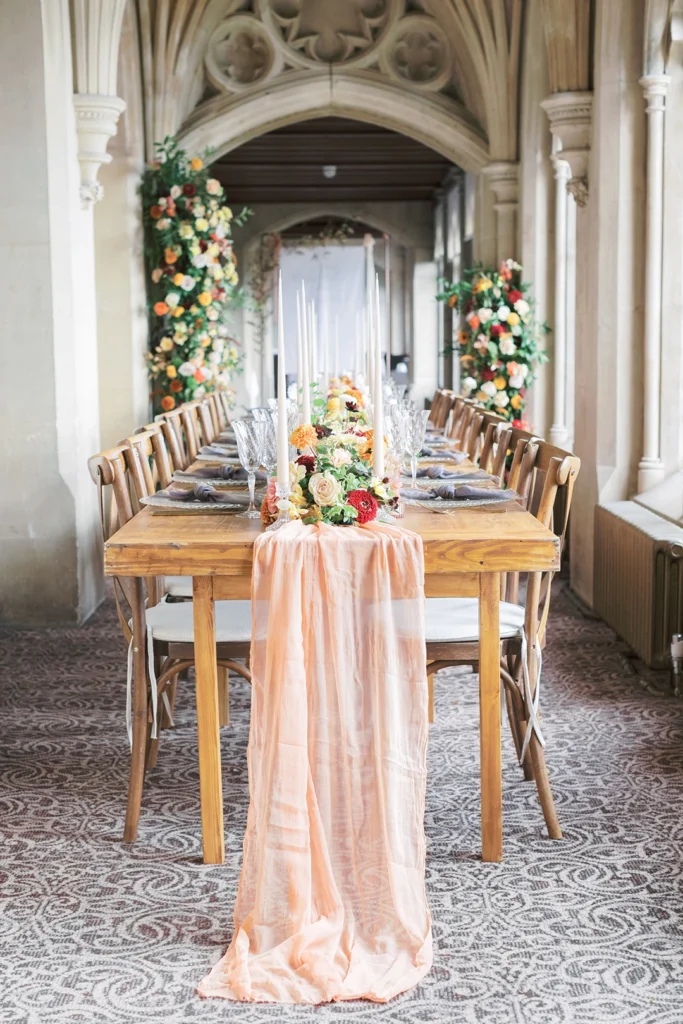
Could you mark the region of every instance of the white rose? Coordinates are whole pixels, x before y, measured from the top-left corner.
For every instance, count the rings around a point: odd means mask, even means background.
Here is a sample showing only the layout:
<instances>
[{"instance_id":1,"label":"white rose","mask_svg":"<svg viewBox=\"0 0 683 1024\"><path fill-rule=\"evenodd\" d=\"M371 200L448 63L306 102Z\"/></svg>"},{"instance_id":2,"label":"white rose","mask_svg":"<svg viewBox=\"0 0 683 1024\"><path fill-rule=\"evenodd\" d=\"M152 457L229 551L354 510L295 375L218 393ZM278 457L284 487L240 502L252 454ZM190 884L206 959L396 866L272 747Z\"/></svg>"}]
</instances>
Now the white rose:
<instances>
[{"instance_id":1,"label":"white rose","mask_svg":"<svg viewBox=\"0 0 683 1024\"><path fill-rule=\"evenodd\" d=\"M179 293L172 292L167 294L164 300L169 307L172 308L176 307L179 303L180 299Z\"/></svg>"},{"instance_id":2,"label":"white rose","mask_svg":"<svg viewBox=\"0 0 683 1024\"><path fill-rule=\"evenodd\" d=\"M512 327L512 334L516 337L518 337L522 335L522 328L520 325L516 325Z\"/></svg>"},{"instance_id":3,"label":"white rose","mask_svg":"<svg viewBox=\"0 0 683 1024\"><path fill-rule=\"evenodd\" d=\"M211 195L219 195L222 191L222 187L220 183L217 179L211 178L206 181L206 188L207 192Z\"/></svg>"},{"instance_id":4,"label":"white rose","mask_svg":"<svg viewBox=\"0 0 683 1024\"><path fill-rule=\"evenodd\" d=\"M172 199L176 199L180 196L182 191L181 187L177 185L173 185L170 190L170 195Z\"/></svg>"},{"instance_id":5,"label":"white rose","mask_svg":"<svg viewBox=\"0 0 683 1024\"><path fill-rule=\"evenodd\" d=\"M206 314L207 318L211 321L217 321L220 314L218 310L214 306L209 306L206 310Z\"/></svg>"},{"instance_id":6,"label":"white rose","mask_svg":"<svg viewBox=\"0 0 683 1024\"><path fill-rule=\"evenodd\" d=\"M342 488L341 483L328 473L314 473L309 480L309 490L315 503L322 507L328 507L337 504L341 496Z\"/></svg>"},{"instance_id":7,"label":"white rose","mask_svg":"<svg viewBox=\"0 0 683 1024\"><path fill-rule=\"evenodd\" d=\"M208 264L208 258L206 253L200 253L193 257L192 263L195 267L200 268L205 268Z\"/></svg>"},{"instance_id":8,"label":"white rose","mask_svg":"<svg viewBox=\"0 0 683 1024\"><path fill-rule=\"evenodd\" d=\"M497 390L493 381L485 381L481 387L481 391L489 397L493 397L497 395Z\"/></svg>"},{"instance_id":9,"label":"white rose","mask_svg":"<svg viewBox=\"0 0 683 1024\"><path fill-rule=\"evenodd\" d=\"M171 222L169 218L160 218L156 223L156 227L158 231L167 230L170 226Z\"/></svg>"},{"instance_id":10,"label":"white rose","mask_svg":"<svg viewBox=\"0 0 683 1024\"><path fill-rule=\"evenodd\" d=\"M493 288L493 293L494 297L499 298L501 295L501 290L498 286Z\"/></svg>"},{"instance_id":11,"label":"white rose","mask_svg":"<svg viewBox=\"0 0 683 1024\"><path fill-rule=\"evenodd\" d=\"M193 396L195 398L200 398L204 396L206 392L205 386L201 385L194 389Z\"/></svg>"},{"instance_id":12,"label":"white rose","mask_svg":"<svg viewBox=\"0 0 683 1024\"><path fill-rule=\"evenodd\" d=\"M503 408L508 405L509 399L507 393L503 390L497 391L494 397L494 405L500 408Z\"/></svg>"},{"instance_id":13,"label":"white rose","mask_svg":"<svg viewBox=\"0 0 683 1024\"><path fill-rule=\"evenodd\" d=\"M524 385L524 376L517 374L509 378L509 386L515 389L521 389Z\"/></svg>"},{"instance_id":14,"label":"white rose","mask_svg":"<svg viewBox=\"0 0 683 1024\"><path fill-rule=\"evenodd\" d=\"M188 377L194 376L195 371L196 373L196 368L194 364L188 361L181 364L178 369L178 373L183 376Z\"/></svg>"},{"instance_id":15,"label":"white rose","mask_svg":"<svg viewBox=\"0 0 683 1024\"><path fill-rule=\"evenodd\" d=\"M506 322L511 311L505 304L499 307L496 315L498 320L501 322Z\"/></svg>"},{"instance_id":16,"label":"white rose","mask_svg":"<svg viewBox=\"0 0 683 1024\"><path fill-rule=\"evenodd\" d=\"M220 363L221 359L221 353L213 351L208 354L208 359L211 363L216 364Z\"/></svg>"},{"instance_id":17,"label":"white rose","mask_svg":"<svg viewBox=\"0 0 683 1024\"><path fill-rule=\"evenodd\" d=\"M341 447L338 447L332 452L330 460L335 468L339 468L350 463L352 459L350 452Z\"/></svg>"},{"instance_id":18,"label":"white rose","mask_svg":"<svg viewBox=\"0 0 683 1024\"><path fill-rule=\"evenodd\" d=\"M469 376L463 380L462 384L462 388L463 392L469 394L476 388L477 384L476 380L473 377Z\"/></svg>"},{"instance_id":19,"label":"white rose","mask_svg":"<svg viewBox=\"0 0 683 1024\"><path fill-rule=\"evenodd\" d=\"M193 289L195 285L195 279L189 275L185 275L182 281L181 286L184 290L189 291Z\"/></svg>"},{"instance_id":20,"label":"white rose","mask_svg":"<svg viewBox=\"0 0 683 1024\"><path fill-rule=\"evenodd\" d=\"M529 304L523 297L515 302L514 307L516 311L520 316L524 316L528 314L530 309Z\"/></svg>"},{"instance_id":21,"label":"white rose","mask_svg":"<svg viewBox=\"0 0 683 1024\"><path fill-rule=\"evenodd\" d=\"M515 346L514 342L511 337L501 337L499 344L499 350L502 355L512 355L515 351Z\"/></svg>"},{"instance_id":22,"label":"white rose","mask_svg":"<svg viewBox=\"0 0 683 1024\"><path fill-rule=\"evenodd\" d=\"M493 317L493 312L491 308L487 307L483 307L478 310L477 315L479 319L482 324L486 323Z\"/></svg>"}]
</instances>

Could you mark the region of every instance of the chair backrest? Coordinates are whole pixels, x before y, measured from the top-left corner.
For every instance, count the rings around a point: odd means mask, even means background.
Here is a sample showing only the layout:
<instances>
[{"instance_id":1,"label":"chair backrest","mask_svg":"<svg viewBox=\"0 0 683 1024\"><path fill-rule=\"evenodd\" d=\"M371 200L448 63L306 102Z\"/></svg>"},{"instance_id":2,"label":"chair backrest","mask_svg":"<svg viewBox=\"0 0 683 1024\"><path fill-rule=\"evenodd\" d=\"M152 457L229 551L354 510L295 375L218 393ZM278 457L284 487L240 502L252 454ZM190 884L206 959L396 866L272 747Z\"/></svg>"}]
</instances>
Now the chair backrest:
<instances>
[{"instance_id":1,"label":"chair backrest","mask_svg":"<svg viewBox=\"0 0 683 1024\"><path fill-rule=\"evenodd\" d=\"M477 404L473 400L465 399L461 399L455 402L453 415L451 416L448 434L449 438L453 439L461 450L465 450L465 446L467 441L473 418L477 409Z\"/></svg>"},{"instance_id":2,"label":"chair backrest","mask_svg":"<svg viewBox=\"0 0 683 1024\"><path fill-rule=\"evenodd\" d=\"M490 419L484 418L485 432L479 455L479 464L480 468L496 477L499 483L502 482L508 448L511 428L508 423L500 418Z\"/></svg>"},{"instance_id":3,"label":"chair backrest","mask_svg":"<svg viewBox=\"0 0 683 1024\"><path fill-rule=\"evenodd\" d=\"M214 436L218 436L227 425L225 414L218 390L216 390L207 395L206 402L210 410L214 428Z\"/></svg>"},{"instance_id":4,"label":"chair backrest","mask_svg":"<svg viewBox=\"0 0 683 1024\"><path fill-rule=\"evenodd\" d=\"M185 440L180 407L157 418L161 426L166 446L174 469L179 470L185 470L190 462Z\"/></svg>"},{"instance_id":5,"label":"chair backrest","mask_svg":"<svg viewBox=\"0 0 683 1024\"><path fill-rule=\"evenodd\" d=\"M201 436L201 440L203 444L209 444L213 442L220 431L216 427L212 410L212 404L208 396L201 400L197 406L197 413Z\"/></svg>"},{"instance_id":6,"label":"chair backrest","mask_svg":"<svg viewBox=\"0 0 683 1024\"><path fill-rule=\"evenodd\" d=\"M580 459L573 454L537 439L519 443L527 445L520 466L520 476L527 476L523 486L528 490L529 511L545 526L554 531L560 542L560 553L565 539L574 487L580 468ZM528 573L525 606L525 628L530 641L538 635L542 645L544 638L550 600L550 585L553 573ZM508 573L505 580L505 599L516 604L519 594L519 573Z\"/></svg>"},{"instance_id":7,"label":"chair backrest","mask_svg":"<svg viewBox=\"0 0 683 1024\"><path fill-rule=\"evenodd\" d=\"M217 399L217 404L222 409L221 428L225 429L230 425L231 419L231 408L234 397L234 393L223 388L219 388L213 393Z\"/></svg>"}]
</instances>

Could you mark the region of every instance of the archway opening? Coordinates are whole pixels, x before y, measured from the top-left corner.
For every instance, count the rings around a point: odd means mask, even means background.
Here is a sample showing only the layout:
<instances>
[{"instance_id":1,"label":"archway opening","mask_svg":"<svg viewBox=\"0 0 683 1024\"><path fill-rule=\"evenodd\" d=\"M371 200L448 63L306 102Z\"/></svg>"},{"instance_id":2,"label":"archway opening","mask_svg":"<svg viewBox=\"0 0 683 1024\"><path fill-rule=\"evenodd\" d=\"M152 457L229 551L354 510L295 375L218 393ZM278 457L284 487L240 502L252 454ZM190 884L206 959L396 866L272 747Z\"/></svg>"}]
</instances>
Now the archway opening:
<instances>
[{"instance_id":1,"label":"archway opening","mask_svg":"<svg viewBox=\"0 0 683 1024\"><path fill-rule=\"evenodd\" d=\"M327 116L278 127L218 156L212 167L234 207L248 206L253 213L238 239L238 256L247 293L257 296L258 315L243 318L246 401L262 401L273 393L274 371L273 286L281 252L286 253L287 283L297 261L305 278L305 266L317 270L317 303L331 335L342 331L346 337L329 344L353 347L352 334L359 329L357 316L342 311L363 306L364 261L372 260L371 273L379 278L384 342L390 348L392 368L426 396L437 383L449 380L442 359L444 331L451 332L434 300L439 276L448 272L447 260L461 251L466 223L458 208L451 227L444 232L441 211L456 209L447 199L453 191L464 194L465 173L442 154L413 138L382 126L345 117ZM285 323L289 347L296 352L296 303L285 295ZM368 255L367 234L375 239ZM333 252L334 247L344 247L346 253Z\"/></svg>"}]
</instances>

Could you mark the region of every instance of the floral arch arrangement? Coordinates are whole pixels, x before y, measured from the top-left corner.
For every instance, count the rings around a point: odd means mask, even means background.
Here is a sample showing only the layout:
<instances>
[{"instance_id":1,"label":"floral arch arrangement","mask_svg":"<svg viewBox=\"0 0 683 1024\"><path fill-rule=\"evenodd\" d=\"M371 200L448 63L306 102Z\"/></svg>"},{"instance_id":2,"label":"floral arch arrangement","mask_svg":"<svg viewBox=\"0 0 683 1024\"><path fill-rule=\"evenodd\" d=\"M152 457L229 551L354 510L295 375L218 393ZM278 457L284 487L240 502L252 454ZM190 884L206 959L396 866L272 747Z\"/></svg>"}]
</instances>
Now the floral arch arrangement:
<instances>
[{"instance_id":1,"label":"floral arch arrangement","mask_svg":"<svg viewBox=\"0 0 683 1024\"><path fill-rule=\"evenodd\" d=\"M157 158L144 172L140 189L143 206L144 248L148 286L150 326L150 349L147 360L151 377L154 409L169 411L182 402L199 397L218 386L228 387L233 373L239 370L241 362L236 343L222 322L223 311L238 298L238 277L231 236L233 224L241 225L250 211L244 210L237 218L225 203L223 186L209 172L200 157L188 158L175 139L168 137L156 146Z\"/></svg>"},{"instance_id":2,"label":"floral arch arrangement","mask_svg":"<svg viewBox=\"0 0 683 1024\"><path fill-rule=\"evenodd\" d=\"M519 425L524 423L527 389L534 377L536 366L548 358L541 344L541 336L549 330L545 324L539 324L535 317L533 303L528 296L529 285L522 281L522 267L510 259L502 262L498 269L478 267L465 271L462 280L454 282L441 281L442 290L436 297L463 314L463 324L458 336L462 371L461 390L464 395L474 397L488 408Z\"/></svg>"}]
</instances>

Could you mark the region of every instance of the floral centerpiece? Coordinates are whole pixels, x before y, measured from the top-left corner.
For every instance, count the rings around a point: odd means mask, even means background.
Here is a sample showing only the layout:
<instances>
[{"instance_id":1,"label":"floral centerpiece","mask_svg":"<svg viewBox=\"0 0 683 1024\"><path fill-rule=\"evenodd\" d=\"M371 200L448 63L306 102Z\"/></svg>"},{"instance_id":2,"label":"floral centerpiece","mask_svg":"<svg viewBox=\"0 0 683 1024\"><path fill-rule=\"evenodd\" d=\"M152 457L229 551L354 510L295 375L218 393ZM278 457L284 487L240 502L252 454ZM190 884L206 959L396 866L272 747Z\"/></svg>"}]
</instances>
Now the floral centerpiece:
<instances>
[{"instance_id":1,"label":"floral centerpiece","mask_svg":"<svg viewBox=\"0 0 683 1024\"><path fill-rule=\"evenodd\" d=\"M459 282L441 282L442 290L436 297L464 315L464 321L458 337L461 353L462 378L461 389L464 396L474 396L488 408L520 425L524 423L527 389L534 377L536 365L548 360L539 338L549 329L536 320L532 303L527 294L530 286L521 280L522 267L512 260L505 260L498 269L479 267L466 271Z\"/></svg>"},{"instance_id":2,"label":"floral centerpiece","mask_svg":"<svg viewBox=\"0 0 683 1024\"><path fill-rule=\"evenodd\" d=\"M320 521L340 525L364 524L375 519L381 506L393 506L398 502L397 492L386 476L382 481L372 477L372 469L374 437L371 429L354 427L337 420L331 426L305 424L297 427L290 436L290 443L300 452L295 461L290 463L290 492L287 511L291 519L300 519L309 525ZM267 526L276 519L279 510L274 480L270 480L261 510L262 518Z\"/></svg>"},{"instance_id":3,"label":"floral centerpiece","mask_svg":"<svg viewBox=\"0 0 683 1024\"><path fill-rule=\"evenodd\" d=\"M145 171L141 184L150 320L150 349L147 359L152 380L155 409L170 410L177 404L200 396L218 386L226 386L241 362L236 345L221 320L225 307L236 298L238 278L231 237L232 224L242 224L248 213L247 209L235 218L225 199L222 184L210 175L201 157L189 159L174 139L168 138L156 146L157 158Z\"/></svg>"}]
</instances>

